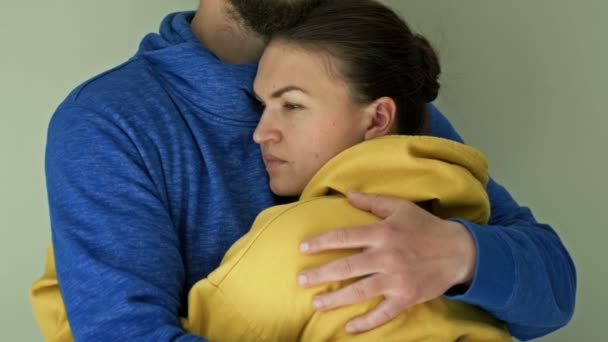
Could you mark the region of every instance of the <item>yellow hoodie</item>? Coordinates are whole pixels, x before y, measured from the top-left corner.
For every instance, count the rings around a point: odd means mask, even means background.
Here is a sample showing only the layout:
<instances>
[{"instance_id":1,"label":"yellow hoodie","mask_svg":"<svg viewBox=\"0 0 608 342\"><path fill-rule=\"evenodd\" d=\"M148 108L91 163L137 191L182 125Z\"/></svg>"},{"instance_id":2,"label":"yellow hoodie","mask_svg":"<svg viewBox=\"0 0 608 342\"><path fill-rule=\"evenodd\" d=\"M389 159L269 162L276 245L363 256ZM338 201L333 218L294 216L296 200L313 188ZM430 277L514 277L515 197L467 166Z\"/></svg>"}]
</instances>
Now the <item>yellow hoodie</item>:
<instances>
[{"instance_id":1,"label":"yellow hoodie","mask_svg":"<svg viewBox=\"0 0 608 342\"><path fill-rule=\"evenodd\" d=\"M485 189L488 178L486 159L473 148L444 139L424 136L390 136L371 140L344 151L324 165L307 185L299 201L289 204L271 207L259 214L250 231L229 249L219 267L206 278L196 283L189 293L188 318L182 318L182 325L187 331L204 336L213 342L234 341L456 341L463 337L467 341L512 341L502 324L478 308L456 301L440 298L411 307L392 321L374 330L358 335L350 335L345 332L345 325L350 319L373 309L383 298L377 298L361 303L325 312L314 312L310 304L316 294L341 288L353 281L336 282L307 289L298 286L295 280L299 271L328 263L339 258L354 254L356 250L326 252L311 257L298 253L298 245L304 238L336 228L379 222L377 216L352 208L343 195L350 189L405 198L415 202L431 202L432 213L444 218L457 217L479 223L487 222L490 212L489 202ZM50 341L72 341L56 278L52 251L49 247L45 274L31 289L34 310L45 337Z\"/></svg>"}]
</instances>

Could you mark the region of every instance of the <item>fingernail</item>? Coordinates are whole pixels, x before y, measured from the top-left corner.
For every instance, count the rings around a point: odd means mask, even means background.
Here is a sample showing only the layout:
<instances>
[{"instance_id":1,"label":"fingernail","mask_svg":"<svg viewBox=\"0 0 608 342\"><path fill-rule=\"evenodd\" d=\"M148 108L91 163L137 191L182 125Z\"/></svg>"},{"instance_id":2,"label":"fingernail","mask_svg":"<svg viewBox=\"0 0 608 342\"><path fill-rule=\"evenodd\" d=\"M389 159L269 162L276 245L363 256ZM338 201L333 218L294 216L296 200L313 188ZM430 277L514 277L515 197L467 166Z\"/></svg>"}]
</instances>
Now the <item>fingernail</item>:
<instances>
[{"instance_id":1,"label":"fingernail","mask_svg":"<svg viewBox=\"0 0 608 342\"><path fill-rule=\"evenodd\" d=\"M299 249L302 252L308 252L310 248L310 247L308 242L304 242L300 244Z\"/></svg>"},{"instance_id":2,"label":"fingernail","mask_svg":"<svg viewBox=\"0 0 608 342\"><path fill-rule=\"evenodd\" d=\"M350 333L356 333L357 331L356 327L354 323L348 323L346 327L347 332Z\"/></svg>"},{"instance_id":3,"label":"fingernail","mask_svg":"<svg viewBox=\"0 0 608 342\"><path fill-rule=\"evenodd\" d=\"M313 307L315 310L319 310L322 309L322 301L318 299L314 298L312 303Z\"/></svg>"},{"instance_id":4,"label":"fingernail","mask_svg":"<svg viewBox=\"0 0 608 342\"><path fill-rule=\"evenodd\" d=\"M308 277L306 275L302 274L301 274L297 276L297 281L299 285L307 285L308 283Z\"/></svg>"}]
</instances>

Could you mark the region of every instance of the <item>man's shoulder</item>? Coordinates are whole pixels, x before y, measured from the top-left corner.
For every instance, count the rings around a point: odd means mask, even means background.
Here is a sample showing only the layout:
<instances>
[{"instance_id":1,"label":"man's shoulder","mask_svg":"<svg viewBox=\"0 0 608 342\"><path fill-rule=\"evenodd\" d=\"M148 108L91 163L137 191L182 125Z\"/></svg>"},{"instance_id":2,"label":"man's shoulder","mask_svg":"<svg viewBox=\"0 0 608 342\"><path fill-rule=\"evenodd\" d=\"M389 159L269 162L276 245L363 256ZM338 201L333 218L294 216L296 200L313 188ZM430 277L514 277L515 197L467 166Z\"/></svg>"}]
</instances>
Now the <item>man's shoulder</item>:
<instances>
[{"instance_id":1,"label":"man's shoulder","mask_svg":"<svg viewBox=\"0 0 608 342\"><path fill-rule=\"evenodd\" d=\"M138 149L149 148L154 144L145 144L148 139L167 143L179 140L172 136L166 139L168 123L174 122L179 113L170 97L148 69L145 62L136 57L122 64L92 78L75 88L59 106L51 117L47 132L47 153L55 157L51 160L61 160L85 153L90 154L95 150L100 153L112 154L117 142L123 149L132 149L136 144ZM181 134L183 130L173 135ZM102 146L109 147L102 150Z\"/></svg>"},{"instance_id":2,"label":"man's shoulder","mask_svg":"<svg viewBox=\"0 0 608 342\"><path fill-rule=\"evenodd\" d=\"M87 80L75 88L68 96L63 104L88 108L97 109L114 105L124 106L146 98L141 96L152 92L156 92L162 88L145 61L145 60L139 57L134 57L119 65L97 75Z\"/></svg>"},{"instance_id":3,"label":"man's shoulder","mask_svg":"<svg viewBox=\"0 0 608 342\"><path fill-rule=\"evenodd\" d=\"M161 80L150 67L145 59L136 56L126 62L93 77L76 87L63 101L52 116L50 129L58 126L51 123L65 122L75 126L80 126L98 129L107 127L109 123L127 131L132 130L136 131L154 129L161 130L179 114L173 97L166 89Z\"/></svg>"}]
</instances>

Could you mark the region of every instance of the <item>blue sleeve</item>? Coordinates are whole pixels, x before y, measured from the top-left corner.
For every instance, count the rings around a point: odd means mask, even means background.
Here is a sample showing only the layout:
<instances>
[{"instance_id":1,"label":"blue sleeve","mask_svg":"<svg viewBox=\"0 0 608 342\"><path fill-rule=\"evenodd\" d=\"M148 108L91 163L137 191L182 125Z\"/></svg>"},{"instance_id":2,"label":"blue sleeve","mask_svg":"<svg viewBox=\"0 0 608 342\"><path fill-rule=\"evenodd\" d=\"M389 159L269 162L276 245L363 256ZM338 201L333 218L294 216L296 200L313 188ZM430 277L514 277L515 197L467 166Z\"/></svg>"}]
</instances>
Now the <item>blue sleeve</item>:
<instances>
[{"instance_id":1,"label":"blue sleeve","mask_svg":"<svg viewBox=\"0 0 608 342\"><path fill-rule=\"evenodd\" d=\"M184 268L177 235L166 206L129 136L117 120L109 115L73 106L63 105L54 115L49 126L46 156L46 171L53 240L55 251L57 274L69 321L75 340L94 341L205 341L200 337L186 334L181 328L179 312L184 284Z\"/></svg>"},{"instance_id":2,"label":"blue sleeve","mask_svg":"<svg viewBox=\"0 0 608 342\"><path fill-rule=\"evenodd\" d=\"M477 249L477 262L472 284L461 294L448 293L447 297L479 306L506 323L512 335L521 340L536 338L550 333L560 328L570 321L574 311L576 290L576 272L572 259L556 233L549 225L538 223L528 208L519 206L505 188L490 178L487 188L492 208L491 217L488 225L480 225L462 220L457 220L466 226L473 236ZM448 121L438 109L430 105L431 116L429 134L459 141L463 141Z\"/></svg>"}]
</instances>

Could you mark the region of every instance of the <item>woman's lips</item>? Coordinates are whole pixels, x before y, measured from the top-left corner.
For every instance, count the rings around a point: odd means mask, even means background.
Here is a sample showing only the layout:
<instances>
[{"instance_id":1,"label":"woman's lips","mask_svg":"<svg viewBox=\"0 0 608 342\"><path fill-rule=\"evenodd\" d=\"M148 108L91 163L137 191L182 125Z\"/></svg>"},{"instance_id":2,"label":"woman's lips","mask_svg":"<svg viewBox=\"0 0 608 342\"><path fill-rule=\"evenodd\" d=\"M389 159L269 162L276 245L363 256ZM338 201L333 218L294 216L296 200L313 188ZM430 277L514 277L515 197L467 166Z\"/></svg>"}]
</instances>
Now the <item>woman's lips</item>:
<instances>
[{"instance_id":1,"label":"woman's lips","mask_svg":"<svg viewBox=\"0 0 608 342\"><path fill-rule=\"evenodd\" d=\"M277 170L278 169L287 164L287 162L286 161L276 157L277 156L269 155L264 155L265 165L266 163L266 169L268 172Z\"/></svg>"},{"instance_id":2,"label":"woman's lips","mask_svg":"<svg viewBox=\"0 0 608 342\"><path fill-rule=\"evenodd\" d=\"M266 167L267 171L275 171L280 168L284 165L286 164L286 162L281 160L268 160L266 163Z\"/></svg>"}]
</instances>

